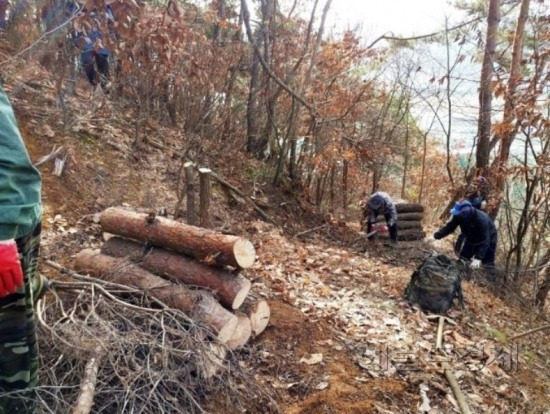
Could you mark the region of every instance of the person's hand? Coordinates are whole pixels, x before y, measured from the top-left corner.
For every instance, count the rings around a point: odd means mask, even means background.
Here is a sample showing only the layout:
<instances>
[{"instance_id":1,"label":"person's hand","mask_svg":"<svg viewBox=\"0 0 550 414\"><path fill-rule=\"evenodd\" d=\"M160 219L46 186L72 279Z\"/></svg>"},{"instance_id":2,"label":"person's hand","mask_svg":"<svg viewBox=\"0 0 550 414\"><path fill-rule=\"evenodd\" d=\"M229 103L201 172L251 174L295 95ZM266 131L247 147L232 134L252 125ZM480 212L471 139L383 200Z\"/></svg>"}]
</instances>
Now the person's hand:
<instances>
[{"instance_id":1,"label":"person's hand","mask_svg":"<svg viewBox=\"0 0 550 414\"><path fill-rule=\"evenodd\" d=\"M481 260L473 258L470 264L470 268L476 270L474 269L479 269L481 266Z\"/></svg>"},{"instance_id":2,"label":"person's hand","mask_svg":"<svg viewBox=\"0 0 550 414\"><path fill-rule=\"evenodd\" d=\"M427 236L424 238L424 242L428 244L431 244L435 242L436 240L434 236L433 235L431 236Z\"/></svg>"},{"instance_id":3,"label":"person's hand","mask_svg":"<svg viewBox=\"0 0 550 414\"><path fill-rule=\"evenodd\" d=\"M13 240L3 241L0 242L0 297L3 297L9 294L15 293L17 289L23 285L23 273L19 258L16 242Z\"/></svg>"},{"instance_id":4,"label":"person's hand","mask_svg":"<svg viewBox=\"0 0 550 414\"><path fill-rule=\"evenodd\" d=\"M486 210L487 204L487 203L485 200L481 202L481 210Z\"/></svg>"}]
</instances>

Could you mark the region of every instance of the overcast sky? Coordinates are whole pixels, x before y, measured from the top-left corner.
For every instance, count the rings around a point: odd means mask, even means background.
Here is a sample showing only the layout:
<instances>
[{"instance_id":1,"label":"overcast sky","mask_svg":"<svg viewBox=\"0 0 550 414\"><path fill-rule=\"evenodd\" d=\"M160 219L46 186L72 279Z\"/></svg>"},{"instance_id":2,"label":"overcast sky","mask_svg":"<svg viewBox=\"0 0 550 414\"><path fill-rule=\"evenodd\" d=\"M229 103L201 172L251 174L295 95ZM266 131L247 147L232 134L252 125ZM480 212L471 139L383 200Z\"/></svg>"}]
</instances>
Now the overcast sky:
<instances>
[{"instance_id":1,"label":"overcast sky","mask_svg":"<svg viewBox=\"0 0 550 414\"><path fill-rule=\"evenodd\" d=\"M365 45L387 32L400 37L410 37L443 30L446 16L451 27L466 20L465 14L451 6L449 0L333 0L328 18L328 26L337 31L358 28ZM453 98L453 134L452 146L455 150L469 148L470 144L463 148L466 142L470 143L476 133L477 101L477 80L479 76L479 65L464 63L457 68L455 74L461 78L469 78L474 82L460 81L459 85L453 79L453 87L458 86ZM432 76L441 77L443 73L438 70L439 64L435 64L434 58L441 62L445 62L445 47L437 44L430 47L431 58L427 55L422 64L423 75L419 74L416 87L423 89L422 81L427 82ZM433 118L433 113L421 103L417 103L413 109L423 128L428 128ZM443 140L444 134L437 122L430 134ZM445 107L441 107L440 117L445 124L447 116ZM452 55L459 53L455 46L452 46ZM324 2L320 2L320 7L324 7Z\"/></svg>"},{"instance_id":2,"label":"overcast sky","mask_svg":"<svg viewBox=\"0 0 550 414\"><path fill-rule=\"evenodd\" d=\"M392 32L398 36L410 36L428 33L443 28L445 15L449 16L451 24L461 20L462 14L451 6L447 0L332 0L332 11L329 15L329 26L335 26L342 29L351 28L360 25L363 33L367 39L373 39L387 32Z\"/></svg>"}]
</instances>

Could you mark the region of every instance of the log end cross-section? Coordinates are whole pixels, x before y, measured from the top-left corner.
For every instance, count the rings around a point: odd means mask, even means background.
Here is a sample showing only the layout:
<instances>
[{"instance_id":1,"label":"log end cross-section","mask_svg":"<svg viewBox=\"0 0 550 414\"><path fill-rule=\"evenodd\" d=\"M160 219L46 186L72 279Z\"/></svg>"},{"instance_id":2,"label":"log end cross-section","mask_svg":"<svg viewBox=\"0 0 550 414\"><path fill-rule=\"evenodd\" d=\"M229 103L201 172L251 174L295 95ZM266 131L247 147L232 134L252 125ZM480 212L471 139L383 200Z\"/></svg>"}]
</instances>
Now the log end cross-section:
<instances>
[{"instance_id":1,"label":"log end cross-section","mask_svg":"<svg viewBox=\"0 0 550 414\"><path fill-rule=\"evenodd\" d=\"M233 254L238 265L243 269L248 268L252 266L256 258L256 254L254 246L249 240L240 238L235 241L233 248Z\"/></svg>"}]
</instances>

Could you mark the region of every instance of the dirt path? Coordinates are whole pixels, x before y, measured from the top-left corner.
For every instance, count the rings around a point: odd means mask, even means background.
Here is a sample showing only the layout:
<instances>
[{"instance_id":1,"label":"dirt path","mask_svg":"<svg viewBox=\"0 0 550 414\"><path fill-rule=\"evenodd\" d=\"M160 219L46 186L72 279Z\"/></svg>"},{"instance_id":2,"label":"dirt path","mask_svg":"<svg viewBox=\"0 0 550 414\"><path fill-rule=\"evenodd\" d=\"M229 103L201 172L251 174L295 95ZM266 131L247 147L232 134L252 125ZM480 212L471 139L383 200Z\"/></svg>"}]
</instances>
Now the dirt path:
<instances>
[{"instance_id":1,"label":"dirt path","mask_svg":"<svg viewBox=\"0 0 550 414\"><path fill-rule=\"evenodd\" d=\"M251 273L255 276L255 289L272 298L273 318L271 325L255 345L265 357L257 365L262 370L265 380L279 393L288 413L379 413L417 412L420 405L429 406L437 412L451 412L457 409L457 404L441 372L440 363L442 357L435 352L436 323L429 321L424 313L402 300L402 292L413 270L425 253L422 246L404 242L397 251L376 245L360 256L353 249L335 248L320 241L304 243L283 236L276 230L262 223L255 223L257 230L254 240L258 247L260 259ZM510 412L522 406L521 412L540 412L548 401L543 392L524 380L528 370L525 359L516 346L500 340L498 333L505 329L497 320L515 323L518 317L502 303L477 286L466 282L465 287L467 306L465 310L452 310L449 314L458 324L445 329L445 343L450 344L445 358L449 360L474 412ZM498 320L485 313L485 309L499 309ZM540 385L548 384L541 375Z\"/></svg>"}]
</instances>

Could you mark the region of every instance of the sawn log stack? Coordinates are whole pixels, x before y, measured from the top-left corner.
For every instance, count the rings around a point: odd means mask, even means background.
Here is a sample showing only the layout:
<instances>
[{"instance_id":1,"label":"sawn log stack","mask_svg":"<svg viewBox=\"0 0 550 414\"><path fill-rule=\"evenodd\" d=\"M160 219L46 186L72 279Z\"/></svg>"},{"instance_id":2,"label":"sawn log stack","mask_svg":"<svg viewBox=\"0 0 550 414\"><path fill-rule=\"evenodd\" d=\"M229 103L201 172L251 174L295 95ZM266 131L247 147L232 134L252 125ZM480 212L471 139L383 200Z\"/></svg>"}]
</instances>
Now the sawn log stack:
<instances>
[{"instance_id":1,"label":"sawn log stack","mask_svg":"<svg viewBox=\"0 0 550 414\"><path fill-rule=\"evenodd\" d=\"M170 219L117 208L109 208L102 213L100 220L103 231L116 235L108 239L100 251L87 249L77 255L75 262L76 270L88 272L92 276L123 284L146 291L169 306L182 310L192 319L209 327L215 337L233 350L244 346L251 337L259 335L268 325L270 314L269 306L265 300L253 300L249 295L252 282L236 272L253 265L256 257L255 248L249 240L181 223ZM232 313L244 304L243 312Z\"/></svg>"},{"instance_id":2,"label":"sawn log stack","mask_svg":"<svg viewBox=\"0 0 550 414\"><path fill-rule=\"evenodd\" d=\"M401 241L407 241L422 240L426 235L423 229L422 222L424 215L424 208L421 204L409 203L399 203L395 204L397 212L397 219L398 239ZM385 218L380 215L377 219L377 223L385 223ZM388 238L388 234L381 234L381 238Z\"/></svg>"}]
</instances>

